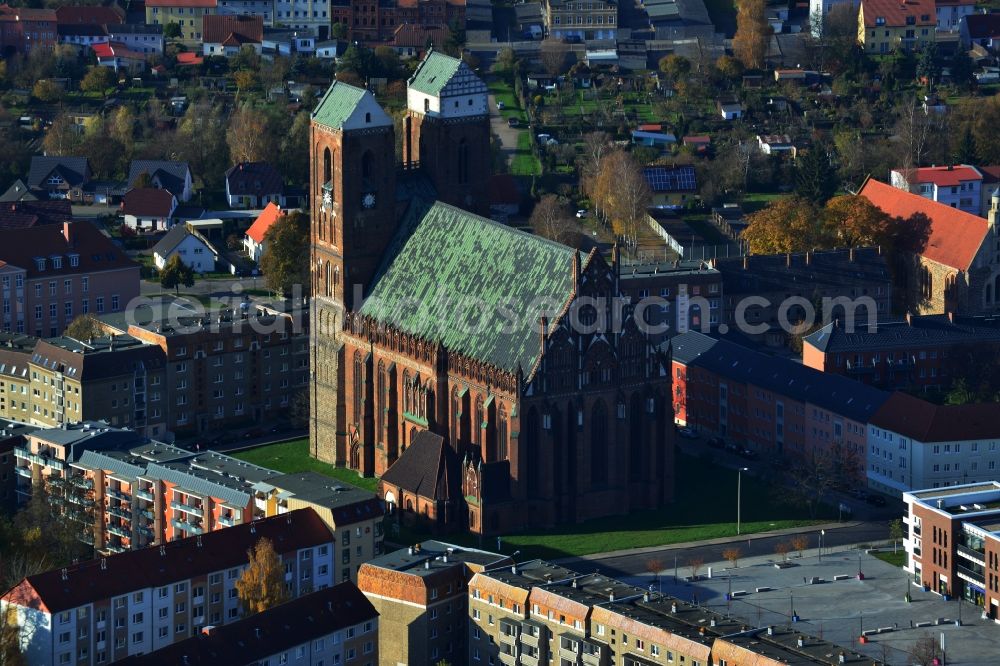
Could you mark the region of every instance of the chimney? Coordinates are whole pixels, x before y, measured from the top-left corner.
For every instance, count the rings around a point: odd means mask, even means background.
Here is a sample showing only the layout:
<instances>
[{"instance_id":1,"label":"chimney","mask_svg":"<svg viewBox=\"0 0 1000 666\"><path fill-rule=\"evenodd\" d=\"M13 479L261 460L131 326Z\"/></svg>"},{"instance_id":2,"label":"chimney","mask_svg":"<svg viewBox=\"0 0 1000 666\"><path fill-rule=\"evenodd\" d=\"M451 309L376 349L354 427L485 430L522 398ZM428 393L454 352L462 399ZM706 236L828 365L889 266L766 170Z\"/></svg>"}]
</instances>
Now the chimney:
<instances>
[{"instance_id":1,"label":"chimney","mask_svg":"<svg viewBox=\"0 0 1000 666\"><path fill-rule=\"evenodd\" d=\"M852 264L855 260L855 250L852 246L849 250L849 260Z\"/></svg>"},{"instance_id":2,"label":"chimney","mask_svg":"<svg viewBox=\"0 0 1000 666\"><path fill-rule=\"evenodd\" d=\"M429 570L431 567L431 561L428 559L424 561L424 566L425 570Z\"/></svg>"},{"instance_id":3,"label":"chimney","mask_svg":"<svg viewBox=\"0 0 1000 666\"><path fill-rule=\"evenodd\" d=\"M260 638L261 634L261 630L258 626L254 629L255 637Z\"/></svg>"},{"instance_id":4,"label":"chimney","mask_svg":"<svg viewBox=\"0 0 1000 666\"><path fill-rule=\"evenodd\" d=\"M912 313L908 312L907 314L906 312L906 322L908 326L912 326L913 321L913 317Z\"/></svg>"},{"instance_id":5,"label":"chimney","mask_svg":"<svg viewBox=\"0 0 1000 666\"><path fill-rule=\"evenodd\" d=\"M797 645L800 649L804 647L804 637L800 635L797 639Z\"/></svg>"},{"instance_id":6,"label":"chimney","mask_svg":"<svg viewBox=\"0 0 1000 666\"><path fill-rule=\"evenodd\" d=\"M540 349L544 354L546 347L546 341L548 325L548 318L546 315L542 315L539 320L540 326L539 330L540 338Z\"/></svg>"},{"instance_id":7,"label":"chimney","mask_svg":"<svg viewBox=\"0 0 1000 666\"><path fill-rule=\"evenodd\" d=\"M411 545L408 549L408 553L409 555L413 555L414 553L414 547L412 546Z\"/></svg>"},{"instance_id":8,"label":"chimney","mask_svg":"<svg viewBox=\"0 0 1000 666\"><path fill-rule=\"evenodd\" d=\"M63 581L69 580L68 579L68 569L66 568L62 568L61 573L61 577Z\"/></svg>"},{"instance_id":9,"label":"chimney","mask_svg":"<svg viewBox=\"0 0 1000 666\"><path fill-rule=\"evenodd\" d=\"M955 323L954 319L955 315L954 311L948 311L947 314L948 319L949 323L953 324Z\"/></svg>"},{"instance_id":10,"label":"chimney","mask_svg":"<svg viewBox=\"0 0 1000 666\"><path fill-rule=\"evenodd\" d=\"M68 245L72 248L74 245L74 235L71 221L63 221L63 235Z\"/></svg>"},{"instance_id":11,"label":"chimney","mask_svg":"<svg viewBox=\"0 0 1000 666\"><path fill-rule=\"evenodd\" d=\"M165 556L166 554L165 549L165 545L161 545L160 548L160 553L161 557Z\"/></svg>"},{"instance_id":12,"label":"chimney","mask_svg":"<svg viewBox=\"0 0 1000 666\"><path fill-rule=\"evenodd\" d=\"M615 595L613 591L609 594L609 600L610 602L614 602L615 600Z\"/></svg>"},{"instance_id":13,"label":"chimney","mask_svg":"<svg viewBox=\"0 0 1000 666\"><path fill-rule=\"evenodd\" d=\"M648 592L645 592L643 595L643 601L645 602L649 602L650 600L650 596Z\"/></svg>"},{"instance_id":14,"label":"chimney","mask_svg":"<svg viewBox=\"0 0 1000 666\"><path fill-rule=\"evenodd\" d=\"M743 270L748 270L749 257L748 255L744 255L743 260Z\"/></svg>"},{"instance_id":15,"label":"chimney","mask_svg":"<svg viewBox=\"0 0 1000 666\"><path fill-rule=\"evenodd\" d=\"M205 636L213 636L216 632L216 627L213 625L208 625L202 628L201 634Z\"/></svg>"},{"instance_id":16,"label":"chimney","mask_svg":"<svg viewBox=\"0 0 1000 666\"><path fill-rule=\"evenodd\" d=\"M101 569L102 571L107 570L107 563L106 558L102 558L101 561Z\"/></svg>"},{"instance_id":17,"label":"chimney","mask_svg":"<svg viewBox=\"0 0 1000 666\"><path fill-rule=\"evenodd\" d=\"M792 265L792 257L791 253L786 253L786 267L790 268Z\"/></svg>"},{"instance_id":18,"label":"chimney","mask_svg":"<svg viewBox=\"0 0 1000 666\"><path fill-rule=\"evenodd\" d=\"M811 265L811 252L807 251L805 254L805 263L807 266Z\"/></svg>"},{"instance_id":19,"label":"chimney","mask_svg":"<svg viewBox=\"0 0 1000 666\"><path fill-rule=\"evenodd\" d=\"M671 603L671 613L676 614L678 610L678 608L676 602Z\"/></svg>"}]
</instances>

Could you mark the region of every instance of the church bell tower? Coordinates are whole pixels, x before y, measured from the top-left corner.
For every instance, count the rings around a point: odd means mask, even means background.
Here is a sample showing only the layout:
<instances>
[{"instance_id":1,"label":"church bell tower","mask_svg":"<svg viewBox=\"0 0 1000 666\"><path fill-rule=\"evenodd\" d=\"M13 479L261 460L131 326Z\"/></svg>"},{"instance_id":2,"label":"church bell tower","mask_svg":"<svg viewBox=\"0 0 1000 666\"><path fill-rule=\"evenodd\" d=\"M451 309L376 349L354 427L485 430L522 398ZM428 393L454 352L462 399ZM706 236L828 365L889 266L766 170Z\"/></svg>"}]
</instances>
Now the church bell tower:
<instances>
[{"instance_id":1,"label":"church bell tower","mask_svg":"<svg viewBox=\"0 0 1000 666\"><path fill-rule=\"evenodd\" d=\"M346 465L341 332L345 313L358 309L397 227L394 211L396 166L393 122L368 91L335 80L312 114L310 136L311 245L310 250L311 284L311 331L310 446L313 457L338 465Z\"/></svg>"}]
</instances>

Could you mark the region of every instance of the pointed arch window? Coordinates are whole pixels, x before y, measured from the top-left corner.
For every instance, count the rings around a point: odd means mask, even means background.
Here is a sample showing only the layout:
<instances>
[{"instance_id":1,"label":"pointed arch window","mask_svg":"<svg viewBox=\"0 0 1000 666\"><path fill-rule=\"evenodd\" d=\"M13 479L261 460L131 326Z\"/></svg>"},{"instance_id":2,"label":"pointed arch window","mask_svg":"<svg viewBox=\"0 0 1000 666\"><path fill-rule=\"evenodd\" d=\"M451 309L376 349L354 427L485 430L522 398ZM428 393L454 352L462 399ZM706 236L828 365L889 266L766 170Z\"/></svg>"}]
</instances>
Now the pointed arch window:
<instances>
[{"instance_id":1,"label":"pointed arch window","mask_svg":"<svg viewBox=\"0 0 1000 666\"><path fill-rule=\"evenodd\" d=\"M354 356L354 369L353 386L354 390L353 413L353 420L354 424L360 426L361 422L364 384L363 369L363 361L360 352L356 352Z\"/></svg>"},{"instance_id":2,"label":"pointed arch window","mask_svg":"<svg viewBox=\"0 0 1000 666\"><path fill-rule=\"evenodd\" d=\"M332 180L332 153L329 147L324 149L323 164L323 185L330 185Z\"/></svg>"},{"instance_id":3,"label":"pointed arch window","mask_svg":"<svg viewBox=\"0 0 1000 666\"><path fill-rule=\"evenodd\" d=\"M497 430L498 446L498 460L506 460L508 456L508 415L505 408L502 404L499 410Z\"/></svg>"}]
</instances>

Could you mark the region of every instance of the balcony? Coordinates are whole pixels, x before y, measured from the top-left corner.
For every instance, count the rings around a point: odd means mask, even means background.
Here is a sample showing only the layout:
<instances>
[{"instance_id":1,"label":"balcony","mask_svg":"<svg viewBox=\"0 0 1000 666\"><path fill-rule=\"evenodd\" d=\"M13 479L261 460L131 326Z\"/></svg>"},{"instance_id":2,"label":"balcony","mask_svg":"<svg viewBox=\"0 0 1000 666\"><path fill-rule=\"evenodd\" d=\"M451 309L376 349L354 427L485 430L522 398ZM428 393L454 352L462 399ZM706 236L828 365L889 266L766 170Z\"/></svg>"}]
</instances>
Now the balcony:
<instances>
[{"instance_id":1,"label":"balcony","mask_svg":"<svg viewBox=\"0 0 1000 666\"><path fill-rule=\"evenodd\" d=\"M960 565L956 566L958 577L974 583L982 587L985 587L984 575L982 567L970 568Z\"/></svg>"},{"instance_id":2,"label":"balcony","mask_svg":"<svg viewBox=\"0 0 1000 666\"><path fill-rule=\"evenodd\" d=\"M981 566L985 566L985 555L983 551L976 550L962 544L958 544L956 547L958 554L963 557L977 563Z\"/></svg>"},{"instance_id":3,"label":"balcony","mask_svg":"<svg viewBox=\"0 0 1000 666\"><path fill-rule=\"evenodd\" d=\"M526 653L522 653L520 657L520 663L524 666L539 666L540 662L538 656L534 656Z\"/></svg>"},{"instance_id":4,"label":"balcony","mask_svg":"<svg viewBox=\"0 0 1000 666\"><path fill-rule=\"evenodd\" d=\"M500 652L499 657L500 662L508 666L517 666L517 657L511 654Z\"/></svg>"},{"instance_id":5,"label":"balcony","mask_svg":"<svg viewBox=\"0 0 1000 666\"><path fill-rule=\"evenodd\" d=\"M125 502L131 501L131 496L124 493L119 490L110 488L106 488L105 494L110 497Z\"/></svg>"},{"instance_id":6,"label":"balcony","mask_svg":"<svg viewBox=\"0 0 1000 666\"><path fill-rule=\"evenodd\" d=\"M199 525L192 524L185 521L175 519L171 521L172 526L194 535L200 535L204 533L204 529Z\"/></svg>"},{"instance_id":7,"label":"balcony","mask_svg":"<svg viewBox=\"0 0 1000 666\"><path fill-rule=\"evenodd\" d=\"M520 635L520 640L522 644L528 646L536 648L540 648L540 638L532 634L527 631L522 631Z\"/></svg>"},{"instance_id":8,"label":"balcony","mask_svg":"<svg viewBox=\"0 0 1000 666\"><path fill-rule=\"evenodd\" d=\"M170 504L171 509L177 510L199 517L203 517L203 512L202 508L191 505L184 504L173 500Z\"/></svg>"},{"instance_id":9,"label":"balcony","mask_svg":"<svg viewBox=\"0 0 1000 666\"><path fill-rule=\"evenodd\" d=\"M228 527L236 526L236 518L233 516L229 516L223 515L218 518L217 522L221 525Z\"/></svg>"},{"instance_id":10,"label":"balcony","mask_svg":"<svg viewBox=\"0 0 1000 666\"><path fill-rule=\"evenodd\" d=\"M93 480L89 478L82 476L77 475L73 475L69 477L69 482L73 485L80 488L87 489L93 489Z\"/></svg>"},{"instance_id":11,"label":"balcony","mask_svg":"<svg viewBox=\"0 0 1000 666\"><path fill-rule=\"evenodd\" d=\"M32 475L30 467L19 467L21 466L15 468L16 474L23 477L30 479Z\"/></svg>"},{"instance_id":12,"label":"balcony","mask_svg":"<svg viewBox=\"0 0 1000 666\"><path fill-rule=\"evenodd\" d=\"M66 469L66 465L63 461L51 456L41 455L32 453L21 447L15 447L14 451L15 457L25 459L34 464L37 464L43 467L47 467L61 471Z\"/></svg>"},{"instance_id":13,"label":"balcony","mask_svg":"<svg viewBox=\"0 0 1000 666\"><path fill-rule=\"evenodd\" d=\"M510 645L514 646L517 642L517 634L513 633L509 633L501 629L499 633L499 642L502 644Z\"/></svg>"},{"instance_id":14,"label":"balcony","mask_svg":"<svg viewBox=\"0 0 1000 666\"><path fill-rule=\"evenodd\" d=\"M119 507L110 507L107 509L107 513L113 516L119 517L119 518L130 521L132 517L131 512L123 509Z\"/></svg>"},{"instance_id":15,"label":"balcony","mask_svg":"<svg viewBox=\"0 0 1000 666\"><path fill-rule=\"evenodd\" d=\"M107 524L107 531L112 534L124 538L131 538L131 531L121 526L113 524Z\"/></svg>"},{"instance_id":16,"label":"balcony","mask_svg":"<svg viewBox=\"0 0 1000 666\"><path fill-rule=\"evenodd\" d=\"M148 501L154 501L154 497L151 491L140 489L135 492L135 496L140 499Z\"/></svg>"}]
</instances>

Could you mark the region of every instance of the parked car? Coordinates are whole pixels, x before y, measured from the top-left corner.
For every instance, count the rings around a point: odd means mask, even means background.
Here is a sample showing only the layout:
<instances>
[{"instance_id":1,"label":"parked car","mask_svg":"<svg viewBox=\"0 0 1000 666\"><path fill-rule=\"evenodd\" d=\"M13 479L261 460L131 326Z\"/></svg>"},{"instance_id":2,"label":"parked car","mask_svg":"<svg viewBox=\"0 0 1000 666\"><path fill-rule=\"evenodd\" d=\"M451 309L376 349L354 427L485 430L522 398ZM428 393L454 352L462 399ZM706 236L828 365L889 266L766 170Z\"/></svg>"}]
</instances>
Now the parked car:
<instances>
[{"instance_id":1,"label":"parked car","mask_svg":"<svg viewBox=\"0 0 1000 666\"><path fill-rule=\"evenodd\" d=\"M502 110L506 107L505 106L504 102L500 101L496 101L496 107L498 110Z\"/></svg>"},{"instance_id":2,"label":"parked car","mask_svg":"<svg viewBox=\"0 0 1000 666\"><path fill-rule=\"evenodd\" d=\"M512 128L515 128L519 126L519 122L517 118L509 118L507 122L508 122L508 126Z\"/></svg>"},{"instance_id":3,"label":"parked car","mask_svg":"<svg viewBox=\"0 0 1000 666\"><path fill-rule=\"evenodd\" d=\"M680 436L684 438L693 439L697 439L698 435L692 428L686 427L680 427L677 432Z\"/></svg>"},{"instance_id":4,"label":"parked car","mask_svg":"<svg viewBox=\"0 0 1000 666\"><path fill-rule=\"evenodd\" d=\"M586 209L579 209L576 213L576 217L581 219L584 218L588 217L589 213Z\"/></svg>"},{"instance_id":5,"label":"parked car","mask_svg":"<svg viewBox=\"0 0 1000 666\"><path fill-rule=\"evenodd\" d=\"M876 494L869 494L865 499L866 502L874 506L882 507L886 505L886 500L884 496Z\"/></svg>"}]
</instances>

